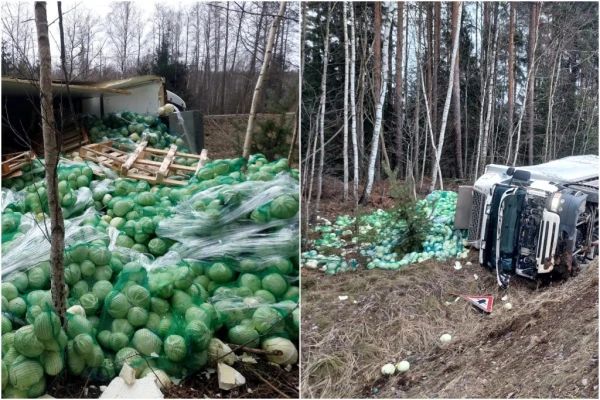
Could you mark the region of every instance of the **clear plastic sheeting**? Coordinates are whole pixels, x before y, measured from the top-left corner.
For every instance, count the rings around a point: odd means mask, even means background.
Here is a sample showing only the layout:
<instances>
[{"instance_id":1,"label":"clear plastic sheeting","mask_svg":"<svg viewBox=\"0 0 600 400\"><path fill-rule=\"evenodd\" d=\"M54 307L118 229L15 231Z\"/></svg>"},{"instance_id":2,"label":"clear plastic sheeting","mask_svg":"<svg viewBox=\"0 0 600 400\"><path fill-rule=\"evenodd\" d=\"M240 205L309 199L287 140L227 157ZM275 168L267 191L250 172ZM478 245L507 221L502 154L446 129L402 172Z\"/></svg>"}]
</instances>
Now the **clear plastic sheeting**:
<instances>
[{"instance_id":1,"label":"clear plastic sheeting","mask_svg":"<svg viewBox=\"0 0 600 400\"><path fill-rule=\"evenodd\" d=\"M33 225L25 235L16 240L14 244L7 249L5 247L2 252L2 278L13 272L20 271L25 271L41 262L48 261L50 256L50 243L49 239L50 227L50 219L47 218L42 221L37 222L32 222ZM81 216L69 220L65 220L65 248L78 242L89 242L100 239L107 239L107 235L90 226L80 226L81 222L86 218L95 214L95 210L87 209Z\"/></svg>"},{"instance_id":2,"label":"clear plastic sheeting","mask_svg":"<svg viewBox=\"0 0 600 400\"><path fill-rule=\"evenodd\" d=\"M297 254L298 244L298 229L286 227L274 232L264 232L264 227L250 227L252 226L241 229L228 231L226 234L201 238L187 238L182 240L180 245L176 245L172 248L179 253L183 258L190 259L209 259L227 256L234 256L244 254L253 254L259 257L266 257L276 255L291 257ZM280 226L288 224L283 221L276 224ZM276 225L272 222L271 226Z\"/></svg>"},{"instance_id":3,"label":"clear plastic sheeting","mask_svg":"<svg viewBox=\"0 0 600 400\"><path fill-rule=\"evenodd\" d=\"M156 231L157 236L181 241L185 241L194 236L212 236L217 229L235 222L251 223L255 222L262 223L270 221L277 225L278 215L274 215L266 206L281 196L289 196L291 202L296 201L290 208L296 208L289 213L296 217L298 206L297 201L293 196L298 196L298 184L288 173L281 173L273 181L249 181L233 185L220 185L197 193L174 208L173 216L160 222ZM268 214L259 217L255 214Z\"/></svg>"}]
</instances>

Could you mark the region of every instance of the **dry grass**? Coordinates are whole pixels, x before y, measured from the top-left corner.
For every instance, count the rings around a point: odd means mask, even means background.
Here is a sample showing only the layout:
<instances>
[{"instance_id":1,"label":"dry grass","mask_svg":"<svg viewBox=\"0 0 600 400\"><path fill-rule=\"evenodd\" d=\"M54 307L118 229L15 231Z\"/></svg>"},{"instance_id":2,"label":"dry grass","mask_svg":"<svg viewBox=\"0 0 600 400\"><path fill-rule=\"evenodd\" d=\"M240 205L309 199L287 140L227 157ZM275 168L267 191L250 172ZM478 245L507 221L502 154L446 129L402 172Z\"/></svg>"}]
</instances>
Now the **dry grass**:
<instances>
[{"instance_id":1,"label":"dry grass","mask_svg":"<svg viewBox=\"0 0 600 400\"><path fill-rule=\"evenodd\" d=\"M204 115L204 134L205 132L204 146L208 151L208 157L214 160L220 159L241 157L245 135L245 127L247 126L249 114L236 114L232 115ZM281 114L257 114L256 119L257 122L273 119L277 121L281 118ZM292 126L294 121L293 114L286 114L286 121ZM258 125L257 124L254 131L255 135L259 130ZM287 157L287 153L281 156ZM297 156L294 161L297 163Z\"/></svg>"},{"instance_id":2,"label":"dry grass","mask_svg":"<svg viewBox=\"0 0 600 400\"><path fill-rule=\"evenodd\" d=\"M371 397L394 398L511 398L598 398L598 261L570 281L540 288L523 279L514 278L507 293L500 291L492 274L477 264L476 254L472 253L472 265L457 271L452 266L454 262L432 262L411 266L398 272L375 270L325 276L314 271L302 270L302 395L306 398L364 398ZM494 311L489 315L479 312L462 299L455 302L453 293L495 296ZM397 362L404 359L411 363L410 372L387 378L381 376L380 367L387 362ZM512 311L505 310L501 298L506 293L513 306ZM449 332L453 338L449 344L441 344L439 336ZM338 295L349 295L349 300L339 301ZM452 305L445 307L445 301L452 301Z\"/></svg>"}]
</instances>

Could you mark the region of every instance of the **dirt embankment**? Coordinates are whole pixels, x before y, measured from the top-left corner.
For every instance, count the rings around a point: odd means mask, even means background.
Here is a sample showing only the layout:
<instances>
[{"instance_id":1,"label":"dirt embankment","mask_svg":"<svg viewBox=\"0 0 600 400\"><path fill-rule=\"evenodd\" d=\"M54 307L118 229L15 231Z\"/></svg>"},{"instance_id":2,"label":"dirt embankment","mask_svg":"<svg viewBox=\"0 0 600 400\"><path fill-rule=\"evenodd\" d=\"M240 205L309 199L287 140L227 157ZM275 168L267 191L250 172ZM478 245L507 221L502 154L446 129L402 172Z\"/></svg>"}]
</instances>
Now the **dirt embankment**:
<instances>
[{"instance_id":1,"label":"dirt embankment","mask_svg":"<svg viewBox=\"0 0 600 400\"><path fill-rule=\"evenodd\" d=\"M208 157L214 160L217 159L241 157L244 143L246 127L247 126L249 114L236 114L234 115L204 115L204 131L205 137L204 142L204 146L208 151ZM272 119L278 122L281 117L281 114L257 114L256 119L257 122ZM291 127L293 123L294 113L286 114L286 122ZM260 131L256 124L254 134ZM287 153L282 156L288 157Z\"/></svg>"},{"instance_id":2,"label":"dirt embankment","mask_svg":"<svg viewBox=\"0 0 600 400\"><path fill-rule=\"evenodd\" d=\"M326 276L316 271L302 270L302 392L304 397L345 398L420 398L427 397L450 398L598 398L598 261L567 282L539 288L532 282L514 277L507 292L499 289L494 275L477 263L477 254L472 251L469 265L462 259L462 270L453 269L454 261L421 263L396 272L377 270L361 270L334 276ZM451 294L494 295L494 308L490 315L475 310L469 303ZM411 363L410 372L382 378L381 365L406 359ZM451 343L443 344L438 340L444 332L452 335ZM513 307L511 311L505 309L501 298L506 295ZM340 295L348 296L348 300L340 301Z\"/></svg>"}]
</instances>

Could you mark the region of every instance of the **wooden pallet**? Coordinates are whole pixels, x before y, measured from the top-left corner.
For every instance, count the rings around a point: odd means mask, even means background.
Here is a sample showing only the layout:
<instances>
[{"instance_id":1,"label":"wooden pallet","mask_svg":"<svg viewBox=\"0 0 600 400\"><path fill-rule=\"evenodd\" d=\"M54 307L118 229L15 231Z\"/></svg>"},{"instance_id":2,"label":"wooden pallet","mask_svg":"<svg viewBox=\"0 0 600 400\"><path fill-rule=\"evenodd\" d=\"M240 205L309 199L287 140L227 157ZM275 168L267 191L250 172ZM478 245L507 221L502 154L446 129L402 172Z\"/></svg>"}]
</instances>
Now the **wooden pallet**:
<instances>
[{"instance_id":1,"label":"wooden pallet","mask_svg":"<svg viewBox=\"0 0 600 400\"><path fill-rule=\"evenodd\" d=\"M77 130L73 127L68 131L63 133L62 153L68 153L78 149L83 146L90 144L90 141L87 132L82 123L79 123L79 129L80 135L77 134Z\"/></svg>"},{"instance_id":2,"label":"wooden pallet","mask_svg":"<svg viewBox=\"0 0 600 400\"><path fill-rule=\"evenodd\" d=\"M84 146L80 150L80 157L100 164L119 172L121 177L126 178L144 180L152 184L162 184L178 186L186 185L189 181L206 163L207 153L205 148L200 155L177 152L177 146L173 145L167 150L148 148L148 142L144 141L135 147L110 140ZM198 167L193 167L174 163L176 157L194 158L198 160ZM175 175L182 176L181 180L172 179Z\"/></svg>"},{"instance_id":3,"label":"wooden pallet","mask_svg":"<svg viewBox=\"0 0 600 400\"><path fill-rule=\"evenodd\" d=\"M30 163L35 157L34 151L24 151L26 152L13 153L5 155L2 155L2 165L1 163L2 178L11 178L23 175L22 174L21 168L26 165Z\"/></svg>"}]
</instances>

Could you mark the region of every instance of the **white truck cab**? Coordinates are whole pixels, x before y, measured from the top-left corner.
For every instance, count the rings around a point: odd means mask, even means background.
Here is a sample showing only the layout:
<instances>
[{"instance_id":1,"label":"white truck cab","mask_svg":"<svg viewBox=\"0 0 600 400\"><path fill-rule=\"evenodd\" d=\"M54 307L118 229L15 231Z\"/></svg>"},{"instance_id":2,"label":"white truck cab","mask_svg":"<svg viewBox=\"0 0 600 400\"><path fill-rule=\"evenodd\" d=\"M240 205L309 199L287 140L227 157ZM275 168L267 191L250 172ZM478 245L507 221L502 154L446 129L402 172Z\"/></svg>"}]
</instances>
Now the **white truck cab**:
<instances>
[{"instance_id":1,"label":"white truck cab","mask_svg":"<svg viewBox=\"0 0 600 400\"><path fill-rule=\"evenodd\" d=\"M468 229L468 245L479 249L479 263L497 272L499 286L507 287L511 276L518 275L533 279L558 275L565 277L575 274L580 267L588 264L597 252L598 220L598 156L586 155L569 157L534 166L517 168L493 164L487 166L484 173L472 186L460 186L455 221L456 229Z\"/></svg>"}]
</instances>

